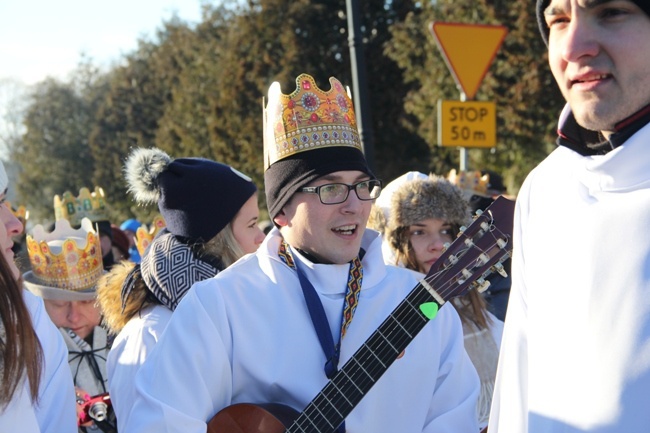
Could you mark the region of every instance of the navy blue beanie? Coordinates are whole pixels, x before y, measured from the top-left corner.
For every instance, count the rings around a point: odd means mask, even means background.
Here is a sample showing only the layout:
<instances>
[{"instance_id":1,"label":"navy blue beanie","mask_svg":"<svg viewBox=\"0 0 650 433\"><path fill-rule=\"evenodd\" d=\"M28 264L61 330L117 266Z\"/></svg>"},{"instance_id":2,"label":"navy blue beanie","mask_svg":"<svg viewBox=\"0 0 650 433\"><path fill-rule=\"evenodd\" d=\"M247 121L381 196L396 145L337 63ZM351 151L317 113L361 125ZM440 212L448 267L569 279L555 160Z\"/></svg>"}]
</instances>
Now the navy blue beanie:
<instances>
[{"instance_id":1,"label":"navy blue beanie","mask_svg":"<svg viewBox=\"0 0 650 433\"><path fill-rule=\"evenodd\" d=\"M550 4L550 0L537 0L536 9L537 19L539 28L543 39L546 45L548 45L549 31L546 21L544 17L544 11L548 6ZM631 0L648 15L650 16L650 1L646 0Z\"/></svg>"},{"instance_id":2,"label":"navy blue beanie","mask_svg":"<svg viewBox=\"0 0 650 433\"><path fill-rule=\"evenodd\" d=\"M128 158L125 168L125 172L129 186L129 190L133 192L137 201L144 202L157 200L160 212L165 220L167 230L176 236L180 236L192 242L207 242L222 230L236 215L243 205L257 190L251 179L227 165L203 158L186 158L172 159L165 153L158 149L136 149Z\"/></svg>"}]
</instances>

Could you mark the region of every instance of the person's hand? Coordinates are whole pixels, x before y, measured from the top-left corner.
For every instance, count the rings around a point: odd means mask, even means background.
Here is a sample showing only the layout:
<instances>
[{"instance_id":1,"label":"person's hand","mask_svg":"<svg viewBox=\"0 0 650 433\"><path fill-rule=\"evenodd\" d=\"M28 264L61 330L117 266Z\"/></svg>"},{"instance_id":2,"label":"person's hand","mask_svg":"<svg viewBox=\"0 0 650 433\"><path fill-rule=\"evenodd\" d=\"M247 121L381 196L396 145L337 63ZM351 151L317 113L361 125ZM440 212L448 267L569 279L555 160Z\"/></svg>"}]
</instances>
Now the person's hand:
<instances>
[{"instance_id":1,"label":"person's hand","mask_svg":"<svg viewBox=\"0 0 650 433\"><path fill-rule=\"evenodd\" d=\"M76 407L78 426L84 427L88 427L93 425L93 420L81 424L81 420L85 418L85 415L82 408L83 404L90 399L90 395L84 390L80 388L75 386Z\"/></svg>"}]
</instances>

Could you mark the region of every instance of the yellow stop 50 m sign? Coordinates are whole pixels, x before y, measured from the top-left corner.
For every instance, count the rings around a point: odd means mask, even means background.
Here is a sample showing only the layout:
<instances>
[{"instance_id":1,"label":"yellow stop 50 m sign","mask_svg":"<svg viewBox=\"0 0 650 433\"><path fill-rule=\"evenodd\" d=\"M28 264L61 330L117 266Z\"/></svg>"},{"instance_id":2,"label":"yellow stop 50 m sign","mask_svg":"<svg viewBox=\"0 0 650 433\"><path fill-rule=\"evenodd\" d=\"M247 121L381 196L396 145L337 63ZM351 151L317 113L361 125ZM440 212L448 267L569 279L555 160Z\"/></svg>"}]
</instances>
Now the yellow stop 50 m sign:
<instances>
[{"instance_id":1,"label":"yellow stop 50 m sign","mask_svg":"<svg viewBox=\"0 0 650 433\"><path fill-rule=\"evenodd\" d=\"M443 146L474 147L496 147L496 104L492 102L466 101L448 101L438 100L438 145Z\"/></svg>"}]
</instances>

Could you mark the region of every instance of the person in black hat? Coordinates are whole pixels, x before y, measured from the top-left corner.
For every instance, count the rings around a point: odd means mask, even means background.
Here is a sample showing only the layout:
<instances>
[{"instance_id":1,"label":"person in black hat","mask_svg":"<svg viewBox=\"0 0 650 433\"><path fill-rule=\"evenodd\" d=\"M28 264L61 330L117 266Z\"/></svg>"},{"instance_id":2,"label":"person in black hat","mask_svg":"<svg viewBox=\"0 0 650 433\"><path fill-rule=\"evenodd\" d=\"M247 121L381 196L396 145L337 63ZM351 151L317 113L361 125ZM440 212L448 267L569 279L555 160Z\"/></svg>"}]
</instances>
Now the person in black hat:
<instances>
[{"instance_id":1,"label":"person in black hat","mask_svg":"<svg viewBox=\"0 0 650 433\"><path fill-rule=\"evenodd\" d=\"M650 425L647 397L650 386L650 357L646 356L650 341L650 239L647 235L650 217L650 1L537 0L537 14L543 39L547 43L550 68L567 103L559 118L557 149L530 173L518 193L513 239L512 282L489 428L490 433L587 432L610 433L645 433Z\"/></svg>"},{"instance_id":2,"label":"person in black hat","mask_svg":"<svg viewBox=\"0 0 650 433\"><path fill-rule=\"evenodd\" d=\"M117 417L119 431L128 418L133 402L133 385L136 372L166 326L171 315L194 282L213 277L242 256L255 251L265 236L256 224L259 216L256 186L249 177L227 165L203 158L172 158L162 150L138 148L132 151L125 165L125 174L130 190L138 203L157 202L158 208L166 223L166 228L160 231L144 253L140 265L124 260L98 282L98 298L107 324L116 337L107 361L110 393Z\"/></svg>"},{"instance_id":3,"label":"person in black hat","mask_svg":"<svg viewBox=\"0 0 650 433\"><path fill-rule=\"evenodd\" d=\"M304 73L296 78L297 89L289 95L282 94L279 83L272 84L265 112L265 186L269 215L275 225L255 254L247 256L213 278L194 285L174 313L162 338L137 376L134 415L128 418L125 432L162 431L205 432L208 421L219 412L212 422L226 431L240 430L231 424L234 407L220 411L235 403L274 403L302 411L345 363L382 376L380 380L342 370L338 374L353 380L326 397L334 406L322 412L321 427L305 424L298 430L388 433L402 432L478 432L476 409L479 386L477 375L464 349L461 323L454 308L443 308L402 353L387 341L379 347L385 357L349 361L355 352L417 284L418 273L384 264L379 233L365 229L371 207L381 190L381 183L369 168L361 148L351 101L340 81L330 77L330 91L320 91L312 77ZM400 320L423 318L417 310ZM254 419L241 411L239 422ZM389 359L395 363L388 369L384 368ZM374 383L370 392L360 391Z\"/></svg>"}]
</instances>

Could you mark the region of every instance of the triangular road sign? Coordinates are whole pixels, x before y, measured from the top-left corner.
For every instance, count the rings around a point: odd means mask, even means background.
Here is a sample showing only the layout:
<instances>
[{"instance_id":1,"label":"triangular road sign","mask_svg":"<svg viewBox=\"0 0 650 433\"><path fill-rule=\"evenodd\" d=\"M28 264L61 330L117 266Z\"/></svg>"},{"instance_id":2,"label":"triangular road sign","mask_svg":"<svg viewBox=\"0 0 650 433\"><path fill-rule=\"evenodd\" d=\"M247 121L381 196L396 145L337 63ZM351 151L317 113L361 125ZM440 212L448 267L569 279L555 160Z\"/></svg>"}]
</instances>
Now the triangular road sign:
<instances>
[{"instance_id":1,"label":"triangular road sign","mask_svg":"<svg viewBox=\"0 0 650 433\"><path fill-rule=\"evenodd\" d=\"M436 22L430 23L430 29L456 82L462 89L468 99L473 99L507 32L506 27L502 26Z\"/></svg>"}]
</instances>

